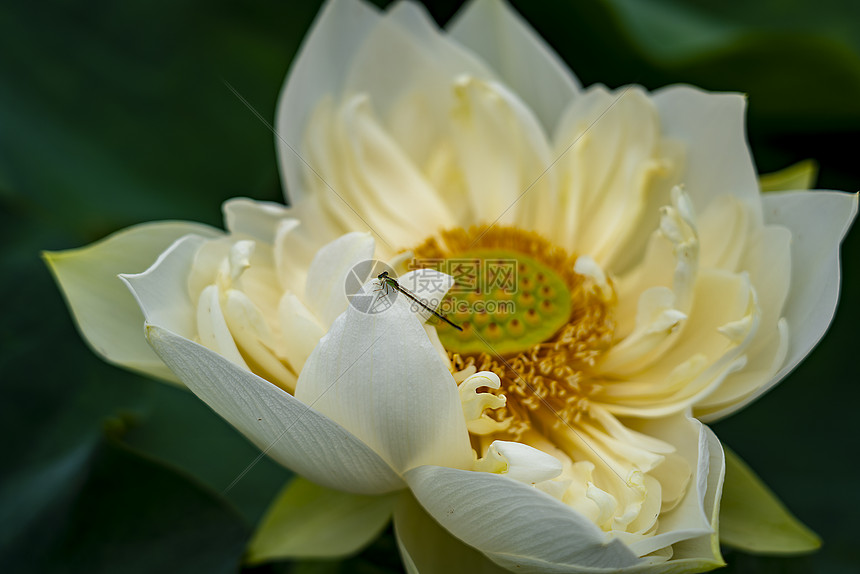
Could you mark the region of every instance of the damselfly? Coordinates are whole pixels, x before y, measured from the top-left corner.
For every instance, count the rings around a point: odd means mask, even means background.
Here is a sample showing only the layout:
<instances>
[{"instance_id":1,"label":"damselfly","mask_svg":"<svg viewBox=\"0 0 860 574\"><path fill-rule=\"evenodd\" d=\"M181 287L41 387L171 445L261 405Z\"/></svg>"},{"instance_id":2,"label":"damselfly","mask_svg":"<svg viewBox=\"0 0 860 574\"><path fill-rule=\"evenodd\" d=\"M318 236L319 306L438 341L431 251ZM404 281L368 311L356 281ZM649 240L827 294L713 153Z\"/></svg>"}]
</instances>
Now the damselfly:
<instances>
[{"instance_id":1,"label":"damselfly","mask_svg":"<svg viewBox=\"0 0 860 574\"><path fill-rule=\"evenodd\" d=\"M390 287L396 290L406 296L421 307L439 319L447 323L459 331L463 331L463 329L429 306L414 294L399 284L396 279L390 277L387 270L378 275L377 279L381 282L382 287L386 289Z\"/></svg>"}]
</instances>

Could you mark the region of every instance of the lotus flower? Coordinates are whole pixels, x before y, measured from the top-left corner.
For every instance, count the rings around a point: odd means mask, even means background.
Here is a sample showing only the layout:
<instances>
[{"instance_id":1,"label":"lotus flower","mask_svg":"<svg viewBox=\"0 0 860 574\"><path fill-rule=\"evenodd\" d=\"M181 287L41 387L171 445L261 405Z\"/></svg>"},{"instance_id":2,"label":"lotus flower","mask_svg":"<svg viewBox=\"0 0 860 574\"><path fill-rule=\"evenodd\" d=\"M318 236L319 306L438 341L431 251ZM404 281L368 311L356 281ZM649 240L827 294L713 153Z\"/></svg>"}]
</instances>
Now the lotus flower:
<instances>
[{"instance_id":1,"label":"lotus flower","mask_svg":"<svg viewBox=\"0 0 860 574\"><path fill-rule=\"evenodd\" d=\"M190 223L153 223L125 230L91 247L48 257L84 335L98 354L119 365L182 383L272 457L318 486L378 509L349 535L360 546L393 515L398 544L409 572L463 571L578 572L698 572L719 566L718 515L725 461L721 444L703 422L718 420L754 400L790 372L823 335L835 311L839 282L838 245L857 211L857 195L818 191L761 194L744 132L745 97L674 85L650 94L638 86L584 89L542 40L502 2L476 0L442 33L420 8L404 1L383 14L357 1L332 1L324 7L292 67L278 106L276 128L281 171L291 207L240 199L225 203L226 232ZM449 305L461 332L400 296L379 313L349 305L344 286L357 264L384 260L421 299ZM471 277L486 287L493 262L514 262L506 284L483 289L458 289ZM378 299L383 285L365 273L357 293ZM513 302L495 313L487 303ZM267 521L277 529L278 510Z\"/></svg>"}]
</instances>

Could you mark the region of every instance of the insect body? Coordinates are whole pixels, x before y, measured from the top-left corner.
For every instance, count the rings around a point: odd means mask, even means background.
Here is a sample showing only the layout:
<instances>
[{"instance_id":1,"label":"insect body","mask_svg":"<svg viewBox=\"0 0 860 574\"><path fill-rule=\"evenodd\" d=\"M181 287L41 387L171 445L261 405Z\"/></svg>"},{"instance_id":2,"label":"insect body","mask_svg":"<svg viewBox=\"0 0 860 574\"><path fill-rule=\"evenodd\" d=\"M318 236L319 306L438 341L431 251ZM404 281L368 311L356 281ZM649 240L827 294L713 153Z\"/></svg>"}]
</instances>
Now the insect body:
<instances>
[{"instance_id":1,"label":"insect body","mask_svg":"<svg viewBox=\"0 0 860 574\"><path fill-rule=\"evenodd\" d=\"M421 300L414 294L400 285L396 280L388 275L388 271L384 271L378 275L377 279L381 282L382 287L386 290L389 286L406 296L434 316L450 325L459 331L463 331L462 327L455 324Z\"/></svg>"}]
</instances>

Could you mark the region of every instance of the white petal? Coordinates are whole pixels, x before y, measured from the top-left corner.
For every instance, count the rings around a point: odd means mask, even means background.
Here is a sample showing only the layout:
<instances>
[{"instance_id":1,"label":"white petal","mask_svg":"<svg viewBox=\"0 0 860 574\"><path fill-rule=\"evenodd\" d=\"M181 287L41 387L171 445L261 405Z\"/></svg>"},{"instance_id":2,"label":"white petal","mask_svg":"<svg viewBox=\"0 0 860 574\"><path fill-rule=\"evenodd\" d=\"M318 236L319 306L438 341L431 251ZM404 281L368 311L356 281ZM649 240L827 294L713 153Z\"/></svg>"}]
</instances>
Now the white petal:
<instances>
[{"instance_id":1,"label":"white petal","mask_svg":"<svg viewBox=\"0 0 860 574\"><path fill-rule=\"evenodd\" d=\"M309 267L304 299L309 308L316 316L324 327L329 325L346 309L348 302L345 287L347 275L356 264L373 258L375 242L369 233L353 232L341 237L326 245L316 255ZM360 278L359 281L363 283L367 278Z\"/></svg>"},{"instance_id":2,"label":"white petal","mask_svg":"<svg viewBox=\"0 0 860 574\"><path fill-rule=\"evenodd\" d=\"M685 145L685 167L679 179L691 197L697 211L702 213L712 200L726 193L732 194L745 202L757 219L761 217L758 181L745 135L745 117L746 99L742 94L710 93L688 86L679 85L666 87L654 93L653 100L659 110L662 134L665 138L679 140Z\"/></svg>"},{"instance_id":3,"label":"white petal","mask_svg":"<svg viewBox=\"0 0 860 574\"><path fill-rule=\"evenodd\" d=\"M556 478L562 471L562 464L557 458L542 451L522 443L496 440L489 447L484 459L495 459L503 464L503 469L486 471L501 474L524 484L534 484ZM474 470L485 471L480 464Z\"/></svg>"},{"instance_id":4,"label":"white petal","mask_svg":"<svg viewBox=\"0 0 860 574\"><path fill-rule=\"evenodd\" d=\"M412 314L403 298L397 298L386 311L365 314L350 305L316 347L301 372L295 396L339 423L370 446L400 472L421 464L441 464L465 468L471 464L471 449L456 384L446 366L429 340L419 320ZM373 281L366 286L372 290Z\"/></svg>"},{"instance_id":5,"label":"white petal","mask_svg":"<svg viewBox=\"0 0 860 574\"><path fill-rule=\"evenodd\" d=\"M710 570L725 565L720 554L720 546L718 533L719 513L719 508L725 473L725 458L722 446L717 438L709 428L705 426L704 431L706 435L708 456L708 466L707 481L703 503L705 514L709 519L714 532L673 544L673 560L667 563L665 571L672 572L684 571L697 572ZM654 573L664 572L664 570L658 569Z\"/></svg>"},{"instance_id":6,"label":"white petal","mask_svg":"<svg viewBox=\"0 0 860 574\"><path fill-rule=\"evenodd\" d=\"M579 83L563 62L534 30L505 2L490 0L476 0L457 14L448 27L451 37L481 56L526 103L535 113L546 130L553 130L564 108L579 92Z\"/></svg>"},{"instance_id":7,"label":"white petal","mask_svg":"<svg viewBox=\"0 0 860 574\"><path fill-rule=\"evenodd\" d=\"M500 475L434 466L422 466L409 471L405 477L417 500L437 522L462 541L479 549L495 562L508 568L526 572L536 570L536 566L548 566L549 571L590 572L589 568L620 568L635 564L638 560L622 542L610 539L590 521L554 498L534 488Z\"/></svg>"},{"instance_id":8,"label":"white petal","mask_svg":"<svg viewBox=\"0 0 860 574\"><path fill-rule=\"evenodd\" d=\"M301 372L304 365L320 338L324 335L325 331L318 321L294 294L286 293L281 300L278 309L284 343L283 352L295 372Z\"/></svg>"},{"instance_id":9,"label":"white petal","mask_svg":"<svg viewBox=\"0 0 860 574\"><path fill-rule=\"evenodd\" d=\"M218 354L156 325L147 325L146 335L154 350L191 390L221 416L275 460L316 483L339 490L360 494L378 494L399 489L404 485L398 476L372 449L334 422L267 381L237 366Z\"/></svg>"},{"instance_id":10,"label":"white petal","mask_svg":"<svg viewBox=\"0 0 860 574\"><path fill-rule=\"evenodd\" d=\"M817 343L828 328L835 312L839 294L840 275L839 246L858 212L858 194L819 191L768 193L763 198L765 222L787 227L792 233L791 285L783 313L791 333L786 360L779 372L757 390L738 402L707 415L706 420L717 420L741 408L763 394L795 368Z\"/></svg>"},{"instance_id":11,"label":"white petal","mask_svg":"<svg viewBox=\"0 0 860 574\"><path fill-rule=\"evenodd\" d=\"M91 348L108 362L151 376L171 381L177 380L147 345L142 335L143 316L137 303L117 275L121 273L138 273L147 269L165 249L182 236L192 234L214 237L222 232L204 225L182 222L149 223L127 228L85 248L58 252L46 252L44 256L67 301L79 330Z\"/></svg>"},{"instance_id":12,"label":"white petal","mask_svg":"<svg viewBox=\"0 0 860 574\"><path fill-rule=\"evenodd\" d=\"M638 431L674 445L679 453L695 471L685 496L678 506L659 517L659 529L656 535L642 538L629 544L632 550L640 555L644 555L677 542L701 536L709 536L713 531L711 524L711 516L705 502L708 492L712 445L709 440L708 429L698 421L681 413L673 417L643 422L633 427ZM654 473L659 477L660 473L659 467Z\"/></svg>"},{"instance_id":13,"label":"white petal","mask_svg":"<svg viewBox=\"0 0 860 574\"><path fill-rule=\"evenodd\" d=\"M290 216L290 211L285 206L272 202L257 201L246 198L234 198L225 202L222 206L226 228L232 234L244 235L268 244L274 244L277 228L282 221Z\"/></svg>"},{"instance_id":14,"label":"white petal","mask_svg":"<svg viewBox=\"0 0 860 574\"><path fill-rule=\"evenodd\" d=\"M183 337L193 339L197 334L197 301L192 301L189 291L189 277L196 254L207 241L203 236L187 235L177 241L166 250L149 269L141 273L131 275L123 273L120 277L132 292L147 322L157 324Z\"/></svg>"},{"instance_id":15,"label":"white petal","mask_svg":"<svg viewBox=\"0 0 860 574\"><path fill-rule=\"evenodd\" d=\"M276 140L283 186L294 205L307 193L302 173L308 168L296 152L302 153L300 147L306 122L324 95L339 93L355 54L367 35L379 19L376 9L362 1L350 0L331 0L324 6L304 40L297 56L294 60L278 102L275 127L278 134Z\"/></svg>"},{"instance_id":16,"label":"white petal","mask_svg":"<svg viewBox=\"0 0 860 574\"><path fill-rule=\"evenodd\" d=\"M440 526L415 500L410 494L404 493L398 501L394 515L394 529L399 549L408 574L449 574L453 572L467 572L471 574L503 574L509 571L493 563L476 549L467 545Z\"/></svg>"}]
</instances>

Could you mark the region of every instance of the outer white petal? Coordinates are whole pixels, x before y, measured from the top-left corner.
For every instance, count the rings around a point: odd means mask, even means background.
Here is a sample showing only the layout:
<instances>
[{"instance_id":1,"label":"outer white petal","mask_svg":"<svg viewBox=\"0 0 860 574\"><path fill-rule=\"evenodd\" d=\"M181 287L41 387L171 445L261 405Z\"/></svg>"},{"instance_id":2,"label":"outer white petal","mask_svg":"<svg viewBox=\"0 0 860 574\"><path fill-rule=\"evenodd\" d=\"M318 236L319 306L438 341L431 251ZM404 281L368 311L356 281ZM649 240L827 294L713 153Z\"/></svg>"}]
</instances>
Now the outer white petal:
<instances>
[{"instance_id":1,"label":"outer white petal","mask_svg":"<svg viewBox=\"0 0 860 574\"><path fill-rule=\"evenodd\" d=\"M191 339L197 335L197 302L192 301L189 290L189 275L192 268L195 256L207 239L196 235L188 235L177 241L166 250L149 269L141 273L131 275L123 273L120 277L132 292L147 322L155 323L181 336Z\"/></svg>"},{"instance_id":2,"label":"outer white petal","mask_svg":"<svg viewBox=\"0 0 860 574\"><path fill-rule=\"evenodd\" d=\"M554 498L533 487L496 474L467 471L437 466L422 466L406 472L406 479L416 498L432 517L456 537L485 553L493 561L510 569L525 572L541 570L548 565L548 571L588 572L597 571L611 571L636 564L639 559L619 540L611 540L590 521Z\"/></svg>"},{"instance_id":3,"label":"outer white petal","mask_svg":"<svg viewBox=\"0 0 860 574\"><path fill-rule=\"evenodd\" d=\"M681 85L664 88L654 93L653 100L659 111L663 137L680 141L685 147L684 171L679 179L692 199L697 212L702 213L712 200L726 193L734 195L746 203L756 218L761 214L758 181L745 134L745 115L746 99L742 94L710 93L688 86Z\"/></svg>"},{"instance_id":4,"label":"outer white petal","mask_svg":"<svg viewBox=\"0 0 860 574\"><path fill-rule=\"evenodd\" d=\"M415 500L412 495L404 493L400 498L395 508L394 519L395 535L406 570L410 574L449 574L453 572L467 572L471 574L501 574L509 571L495 564L477 550L467 545L440 526Z\"/></svg>"},{"instance_id":5,"label":"outer white petal","mask_svg":"<svg viewBox=\"0 0 860 574\"><path fill-rule=\"evenodd\" d=\"M146 328L146 336L155 351L189 388L215 411L274 459L314 482L334 489L360 494L378 494L399 489L403 484L397 474L369 447L336 423L269 382L235 365L217 353L159 326L149 324Z\"/></svg>"},{"instance_id":6,"label":"outer white petal","mask_svg":"<svg viewBox=\"0 0 860 574\"><path fill-rule=\"evenodd\" d=\"M379 18L378 12L371 6L359 0L331 0L322 9L305 39L292 65L278 102L275 127L278 135L276 139L283 185L294 204L304 195L302 175L306 167L294 151L299 151L306 120L324 95L339 93L356 52Z\"/></svg>"},{"instance_id":7,"label":"outer white petal","mask_svg":"<svg viewBox=\"0 0 860 574\"><path fill-rule=\"evenodd\" d=\"M579 92L579 83L562 61L530 26L504 2L493 0L475 0L455 16L448 29L451 36L483 58L501 77L532 109L548 132L554 128L563 109Z\"/></svg>"},{"instance_id":8,"label":"outer white petal","mask_svg":"<svg viewBox=\"0 0 860 574\"><path fill-rule=\"evenodd\" d=\"M817 343L828 328L835 312L839 294L840 274L839 245L857 214L858 194L818 191L799 191L795 192L769 193L763 196L765 223L785 226L792 232L791 285L783 313L790 330L788 354L783 366L770 382L738 402L704 417L708 421L717 420L741 408L763 394L795 368Z\"/></svg>"},{"instance_id":9,"label":"outer white petal","mask_svg":"<svg viewBox=\"0 0 860 574\"><path fill-rule=\"evenodd\" d=\"M148 375L171 381L177 380L146 344L141 331L143 316L134 298L116 275L123 272L134 273L145 271L176 239L188 234L197 234L215 237L222 232L204 225L184 222L161 222L141 224L118 232L92 245L79 249L43 254L67 301L80 333L95 352L109 362Z\"/></svg>"},{"instance_id":10,"label":"outer white petal","mask_svg":"<svg viewBox=\"0 0 860 574\"><path fill-rule=\"evenodd\" d=\"M345 235L324 246L315 256L309 268L304 298L309 308L316 316L324 327L330 325L346 308L348 304L345 288L346 276L356 264L372 259L375 243L370 233L353 232ZM367 278L361 278L362 283Z\"/></svg>"},{"instance_id":11,"label":"outer white petal","mask_svg":"<svg viewBox=\"0 0 860 574\"><path fill-rule=\"evenodd\" d=\"M422 464L439 464L464 468L472 464L471 449L456 384L446 366L427 337L421 323L410 311L404 298L398 298L386 311L367 315L351 306L336 321L311 354L300 375L295 397L336 421L383 456L394 468L401 472Z\"/></svg>"}]
</instances>

